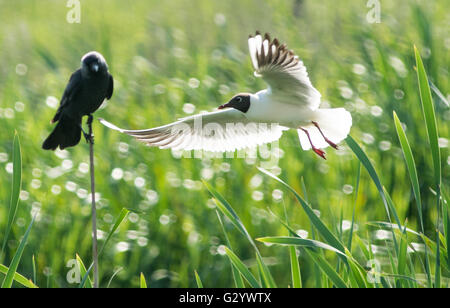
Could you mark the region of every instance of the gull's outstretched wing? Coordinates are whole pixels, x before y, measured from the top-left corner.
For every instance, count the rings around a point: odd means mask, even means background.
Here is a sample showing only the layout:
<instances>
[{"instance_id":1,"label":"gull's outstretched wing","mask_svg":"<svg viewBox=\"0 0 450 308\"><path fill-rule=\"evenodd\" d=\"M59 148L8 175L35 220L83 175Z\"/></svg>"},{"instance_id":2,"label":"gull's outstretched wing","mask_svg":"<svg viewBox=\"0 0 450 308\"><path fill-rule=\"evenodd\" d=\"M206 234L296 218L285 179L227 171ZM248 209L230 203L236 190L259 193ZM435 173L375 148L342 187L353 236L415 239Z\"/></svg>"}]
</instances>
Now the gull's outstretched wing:
<instances>
[{"instance_id":1,"label":"gull's outstretched wing","mask_svg":"<svg viewBox=\"0 0 450 308\"><path fill-rule=\"evenodd\" d=\"M271 41L270 36L266 33L264 37L257 31L255 36L250 36L248 40L249 50L255 72L255 76L261 77L268 83L273 95L276 99L285 103L300 105L314 110L319 107L321 95L313 86L310 81L306 68L301 60L290 50L288 50L285 44L281 45L277 39Z\"/></svg>"},{"instance_id":2,"label":"gull's outstretched wing","mask_svg":"<svg viewBox=\"0 0 450 308\"><path fill-rule=\"evenodd\" d=\"M170 148L178 150L202 150L214 152L227 152L246 148L250 148L277 140L281 137L282 133L286 128L281 126L262 123L250 123L243 113L235 109L227 109L192 116L180 119L179 121L159 127L141 130L128 130L122 129L102 119L99 121L104 125L110 128L132 136L150 146L157 146L163 149Z\"/></svg>"}]
</instances>

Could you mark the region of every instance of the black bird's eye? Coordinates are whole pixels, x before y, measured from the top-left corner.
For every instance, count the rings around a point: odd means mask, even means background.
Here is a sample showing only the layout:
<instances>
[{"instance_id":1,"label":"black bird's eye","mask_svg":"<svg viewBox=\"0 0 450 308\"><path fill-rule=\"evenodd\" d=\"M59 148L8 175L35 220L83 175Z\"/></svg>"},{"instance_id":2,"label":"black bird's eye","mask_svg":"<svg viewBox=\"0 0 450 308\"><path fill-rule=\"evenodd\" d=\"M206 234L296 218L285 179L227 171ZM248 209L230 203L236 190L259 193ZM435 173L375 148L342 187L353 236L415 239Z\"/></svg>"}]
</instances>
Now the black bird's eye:
<instances>
[{"instance_id":1,"label":"black bird's eye","mask_svg":"<svg viewBox=\"0 0 450 308\"><path fill-rule=\"evenodd\" d=\"M241 103L242 101L242 97L237 97L236 99L237 103Z\"/></svg>"}]
</instances>

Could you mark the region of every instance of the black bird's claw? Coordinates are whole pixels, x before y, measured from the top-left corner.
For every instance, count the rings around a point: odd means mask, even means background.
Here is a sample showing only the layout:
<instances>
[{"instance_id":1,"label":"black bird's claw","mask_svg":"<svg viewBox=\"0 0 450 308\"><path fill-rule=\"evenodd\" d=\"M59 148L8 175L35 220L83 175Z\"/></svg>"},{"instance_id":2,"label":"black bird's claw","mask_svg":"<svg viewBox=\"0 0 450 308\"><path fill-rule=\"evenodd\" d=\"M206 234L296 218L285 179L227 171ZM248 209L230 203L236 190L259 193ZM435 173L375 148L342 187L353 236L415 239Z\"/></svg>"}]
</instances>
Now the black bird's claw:
<instances>
[{"instance_id":1,"label":"black bird's claw","mask_svg":"<svg viewBox=\"0 0 450 308\"><path fill-rule=\"evenodd\" d=\"M87 133L83 131L82 130L83 135L86 140L87 143L90 143L94 144L94 136Z\"/></svg>"},{"instance_id":2,"label":"black bird's claw","mask_svg":"<svg viewBox=\"0 0 450 308\"><path fill-rule=\"evenodd\" d=\"M89 128L89 133L87 133L83 131L83 134L85 138L87 143L94 144L94 137L92 133L92 129L93 115L91 114L88 115L87 124Z\"/></svg>"},{"instance_id":3,"label":"black bird's claw","mask_svg":"<svg viewBox=\"0 0 450 308\"><path fill-rule=\"evenodd\" d=\"M92 124L93 120L93 116L94 115L90 114L89 113L87 121L87 125L90 126Z\"/></svg>"},{"instance_id":4,"label":"black bird's claw","mask_svg":"<svg viewBox=\"0 0 450 308\"><path fill-rule=\"evenodd\" d=\"M90 114L88 115L87 124L89 128L89 133L86 133L83 128L81 124L80 122L80 125L81 129L84 137L85 138L87 143L94 144L94 137L92 133L92 126L93 118L92 114Z\"/></svg>"}]
</instances>

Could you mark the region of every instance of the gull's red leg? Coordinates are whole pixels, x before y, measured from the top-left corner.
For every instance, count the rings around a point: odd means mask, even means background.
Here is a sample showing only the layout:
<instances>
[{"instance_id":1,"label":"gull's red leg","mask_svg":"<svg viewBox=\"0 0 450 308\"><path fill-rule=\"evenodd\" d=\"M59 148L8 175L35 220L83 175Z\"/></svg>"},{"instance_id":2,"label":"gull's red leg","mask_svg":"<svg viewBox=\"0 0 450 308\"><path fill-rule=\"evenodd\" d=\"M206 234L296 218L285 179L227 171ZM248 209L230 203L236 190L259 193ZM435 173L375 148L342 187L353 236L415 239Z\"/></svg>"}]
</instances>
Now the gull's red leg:
<instances>
[{"instance_id":1,"label":"gull's red leg","mask_svg":"<svg viewBox=\"0 0 450 308\"><path fill-rule=\"evenodd\" d=\"M299 127L307 136L308 139L311 145L312 149L315 153L321 157L326 160L325 153L324 151L315 147L312 142L308 131L305 129L301 127Z\"/></svg>"},{"instance_id":2,"label":"gull's red leg","mask_svg":"<svg viewBox=\"0 0 450 308\"><path fill-rule=\"evenodd\" d=\"M324 139L329 145L336 149L338 149L338 146L327 138L323 133L317 122L313 121L312 120L313 125L317 128Z\"/></svg>"}]
</instances>

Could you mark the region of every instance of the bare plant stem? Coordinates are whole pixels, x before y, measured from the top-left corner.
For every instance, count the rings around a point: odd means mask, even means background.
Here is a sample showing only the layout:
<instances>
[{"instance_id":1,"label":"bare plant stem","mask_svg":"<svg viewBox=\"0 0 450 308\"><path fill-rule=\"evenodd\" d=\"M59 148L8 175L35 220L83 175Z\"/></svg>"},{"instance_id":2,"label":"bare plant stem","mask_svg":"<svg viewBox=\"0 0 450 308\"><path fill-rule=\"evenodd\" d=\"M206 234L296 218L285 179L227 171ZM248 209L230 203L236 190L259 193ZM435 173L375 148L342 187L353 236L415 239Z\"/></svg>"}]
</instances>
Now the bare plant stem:
<instances>
[{"instance_id":1,"label":"bare plant stem","mask_svg":"<svg viewBox=\"0 0 450 308\"><path fill-rule=\"evenodd\" d=\"M92 244L93 262L94 284L94 288L98 288L99 283L98 278L98 255L97 240L96 211L95 188L95 184L94 161L94 141L92 128L93 116L89 115L87 120L89 137L88 141L90 146L90 166L91 188L92 212L92 238L93 236Z\"/></svg>"}]
</instances>

